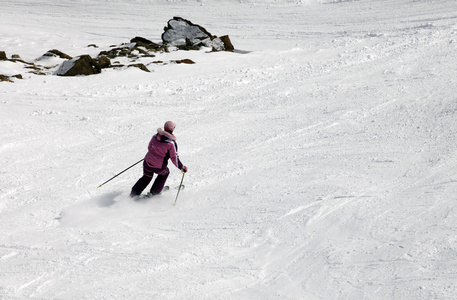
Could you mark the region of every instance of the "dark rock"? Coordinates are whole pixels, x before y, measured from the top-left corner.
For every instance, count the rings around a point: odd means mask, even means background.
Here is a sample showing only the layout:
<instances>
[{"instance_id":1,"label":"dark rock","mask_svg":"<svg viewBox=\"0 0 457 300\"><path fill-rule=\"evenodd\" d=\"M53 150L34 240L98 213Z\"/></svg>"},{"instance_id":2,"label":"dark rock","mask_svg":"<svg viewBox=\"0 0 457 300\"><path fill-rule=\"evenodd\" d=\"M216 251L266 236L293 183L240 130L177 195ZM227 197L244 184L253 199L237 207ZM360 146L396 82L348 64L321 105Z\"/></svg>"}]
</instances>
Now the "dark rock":
<instances>
[{"instance_id":1,"label":"dark rock","mask_svg":"<svg viewBox=\"0 0 457 300\"><path fill-rule=\"evenodd\" d=\"M162 46L151 41L147 39L140 37L136 37L130 40L131 43L135 43L137 47L142 46L146 48L146 49L153 50L157 50L161 48L162 48Z\"/></svg>"},{"instance_id":2,"label":"dark rock","mask_svg":"<svg viewBox=\"0 0 457 300\"><path fill-rule=\"evenodd\" d=\"M4 82L3 81L8 82L12 82L14 81L10 80L10 77L5 75L1 75L0 73L0 82Z\"/></svg>"},{"instance_id":3,"label":"dark rock","mask_svg":"<svg viewBox=\"0 0 457 300\"><path fill-rule=\"evenodd\" d=\"M234 47L232 44L230 39L228 35L225 35L218 38L223 42L224 46L224 51L234 51L235 48Z\"/></svg>"},{"instance_id":4,"label":"dark rock","mask_svg":"<svg viewBox=\"0 0 457 300\"><path fill-rule=\"evenodd\" d=\"M135 43L134 49L138 50L142 49L139 47L143 47L148 50L151 51L157 52L162 51L166 51L166 48L163 46L155 43L147 39L140 37L136 37L130 40L131 43ZM153 55L149 53L143 53L144 55L149 57L153 57Z\"/></svg>"},{"instance_id":5,"label":"dark rock","mask_svg":"<svg viewBox=\"0 0 457 300\"><path fill-rule=\"evenodd\" d=\"M58 50L54 49L52 50L50 50L43 55L43 57L59 57L63 59L67 59L71 60L72 58L72 57Z\"/></svg>"},{"instance_id":6,"label":"dark rock","mask_svg":"<svg viewBox=\"0 0 457 300\"><path fill-rule=\"evenodd\" d=\"M130 40L131 43L135 43L148 44L153 44L153 42L145 38L141 37L136 37Z\"/></svg>"},{"instance_id":7,"label":"dark rock","mask_svg":"<svg viewBox=\"0 0 457 300\"><path fill-rule=\"evenodd\" d=\"M100 48L95 44L89 44L87 47Z\"/></svg>"},{"instance_id":8,"label":"dark rock","mask_svg":"<svg viewBox=\"0 0 457 300\"><path fill-rule=\"evenodd\" d=\"M126 47L117 47L112 49L108 51L102 51L98 54L99 58L101 56L106 56L111 59L121 56L125 57L130 55L131 51L132 51L130 47L124 46Z\"/></svg>"},{"instance_id":9,"label":"dark rock","mask_svg":"<svg viewBox=\"0 0 457 300\"><path fill-rule=\"evenodd\" d=\"M135 67L140 69L146 72L150 72L150 70L143 64L140 63L136 64L132 64L127 67Z\"/></svg>"},{"instance_id":10,"label":"dark rock","mask_svg":"<svg viewBox=\"0 0 457 300\"><path fill-rule=\"evenodd\" d=\"M129 56L131 52L131 49L127 48L124 48L120 50L118 54L120 56Z\"/></svg>"},{"instance_id":11,"label":"dark rock","mask_svg":"<svg viewBox=\"0 0 457 300\"><path fill-rule=\"evenodd\" d=\"M99 65L101 69L109 68L111 65L111 60L106 56L100 56L96 58L95 59L95 60Z\"/></svg>"},{"instance_id":12,"label":"dark rock","mask_svg":"<svg viewBox=\"0 0 457 300\"><path fill-rule=\"evenodd\" d=\"M4 51L0 51L0 60L8 60L8 59L5 52ZM2 76L4 76L3 74Z\"/></svg>"},{"instance_id":13,"label":"dark rock","mask_svg":"<svg viewBox=\"0 0 457 300\"><path fill-rule=\"evenodd\" d=\"M117 64L113 64L109 67L112 68L124 68L125 66L125 65L118 63Z\"/></svg>"},{"instance_id":14,"label":"dark rock","mask_svg":"<svg viewBox=\"0 0 457 300\"><path fill-rule=\"evenodd\" d=\"M135 46L134 49L135 50L137 51L144 56L146 55L150 55L148 51L142 49L142 48Z\"/></svg>"},{"instance_id":15,"label":"dark rock","mask_svg":"<svg viewBox=\"0 0 457 300\"><path fill-rule=\"evenodd\" d=\"M10 79L12 78L23 79L22 75L21 74L11 75L13 76L1 75L0 73L0 82L4 81L9 82L15 82Z\"/></svg>"},{"instance_id":16,"label":"dark rock","mask_svg":"<svg viewBox=\"0 0 457 300\"><path fill-rule=\"evenodd\" d=\"M185 39L185 43L186 44L177 46L178 49L181 50L189 51L194 50L199 50L201 46L203 46L203 44L201 42L201 41L194 45L188 38Z\"/></svg>"},{"instance_id":17,"label":"dark rock","mask_svg":"<svg viewBox=\"0 0 457 300\"><path fill-rule=\"evenodd\" d=\"M111 59L114 59L118 57L126 57L135 59L141 57L155 57L154 53L158 51L164 51L168 50L165 47L158 45L143 38L136 37L131 41L136 41L134 46L130 45L127 45L119 47L115 47L108 51L101 51L97 56L106 56ZM134 52L137 51L138 53Z\"/></svg>"},{"instance_id":18,"label":"dark rock","mask_svg":"<svg viewBox=\"0 0 457 300\"><path fill-rule=\"evenodd\" d=\"M206 41L204 41L206 45L206 46L210 46L214 52L219 51L233 51L234 49L233 45L232 44L228 35L225 35L225 36L213 38L210 42Z\"/></svg>"},{"instance_id":19,"label":"dark rock","mask_svg":"<svg viewBox=\"0 0 457 300\"><path fill-rule=\"evenodd\" d=\"M56 75L63 76L91 75L101 73L101 68L99 63L94 59L92 59L90 55L83 55L70 60L66 61L60 65L59 69L57 70Z\"/></svg>"},{"instance_id":20,"label":"dark rock","mask_svg":"<svg viewBox=\"0 0 457 300\"><path fill-rule=\"evenodd\" d=\"M152 58L156 56L152 54L145 54L141 57L148 57Z\"/></svg>"},{"instance_id":21,"label":"dark rock","mask_svg":"<svg viewBox=\"0 0 457 300\"><path fill-rule=\"evenodd\" d=\"M27 66L24 66L24 68L29 69L31 69L35 71L41 71L41 68L39 67L33 63L28 63L21 61L18 60L18 61L23 63Z\"/></svg>"},{"instance_id":22,"label":"dark rock","mask_svg":"<svg viewBox=\"0 0 457 300\"><path fill-rule=\"evenodd\" d=\"M180 60L175 60L170 62L173 62L179 64L195 64L195 62L189 59L184 59Z\"/></svg>"},{"instance_id":23,"label":"dark rock","mask_svg":"<svg viewBox=\"0 0 457 300\"><path fill-rule=\"evenodd\" d=\"M41 71L37 70L33 70L33 71L28 72L36 75L38 75L42 76L49 75Z\"/></svg>"},{"instance_id":24,"label":"dark rock","mask_svg":"<svg viewBox=\"0 0 457 300\"><path fill-rule=\"evenodd\" d=\"M12 59L21 59L20 55L16 54L13 54L12 57Z\"/></svg>"}]
</instances>

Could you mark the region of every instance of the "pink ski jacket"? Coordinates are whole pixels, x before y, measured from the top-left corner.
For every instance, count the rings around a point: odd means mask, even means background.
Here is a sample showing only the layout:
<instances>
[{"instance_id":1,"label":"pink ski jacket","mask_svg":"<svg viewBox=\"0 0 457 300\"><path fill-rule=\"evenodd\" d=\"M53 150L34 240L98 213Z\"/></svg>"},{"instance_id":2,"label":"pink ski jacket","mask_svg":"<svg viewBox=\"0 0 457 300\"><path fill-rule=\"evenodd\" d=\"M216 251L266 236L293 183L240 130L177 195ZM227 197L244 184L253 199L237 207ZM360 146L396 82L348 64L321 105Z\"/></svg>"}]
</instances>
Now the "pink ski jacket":
<instances>
[{"instance_id":1,"label":"pink ski jacket","mask_svg":"<svg viewBox=\"0 0 457 300\"><path fill-rule=\"evenodd\" d=\"M153 136L148 146L148 152L145 157L145 161L150 168L159 169L164 169L168 163L169 158L175 166L179 169L183 169L183 165L180 160L178 156L178 147L176 142L176 138L174 135L159 128L158 133Z\"/></svg>"}]
</instances>

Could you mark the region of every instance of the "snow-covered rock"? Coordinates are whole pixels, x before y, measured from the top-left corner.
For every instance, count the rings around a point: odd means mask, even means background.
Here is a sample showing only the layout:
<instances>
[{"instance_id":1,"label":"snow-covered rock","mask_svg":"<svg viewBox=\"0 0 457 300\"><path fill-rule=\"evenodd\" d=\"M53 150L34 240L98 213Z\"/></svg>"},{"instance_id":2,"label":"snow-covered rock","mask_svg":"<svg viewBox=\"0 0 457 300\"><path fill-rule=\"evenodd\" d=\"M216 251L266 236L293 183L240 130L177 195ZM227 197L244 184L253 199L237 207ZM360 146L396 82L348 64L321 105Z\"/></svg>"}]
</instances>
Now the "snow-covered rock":
<instances>
[{"instance_id":1,"label":"snow-covered rock","mask_svg":"<svg viewBox=\"0 0 457 300\"><path fill-rule=\"evenodd\" d=\"M175 17L168 21L168 26L165 27L162 36L162 40L165 45L175 46L181 49L190 50L197 50L203 47L211 47L215 51L233 51L234 49L232 44L228 35L220 38L209 33L205 28L181 17Z\"/></svg>"},{"instance_id":2,"label":"snow-covered rock","mask_svg":"<svg viewBox=\"0 0 457 300\"><path fill-rule=\"evenodd\" d=\"M90 55L84 55L77 57L67 61L63 62L58 69L55 74L59 76L68 76L87 75L91 75L101 73L101 69L99 64L96 60L92 59Z\"/></svg>"}]
</instances>

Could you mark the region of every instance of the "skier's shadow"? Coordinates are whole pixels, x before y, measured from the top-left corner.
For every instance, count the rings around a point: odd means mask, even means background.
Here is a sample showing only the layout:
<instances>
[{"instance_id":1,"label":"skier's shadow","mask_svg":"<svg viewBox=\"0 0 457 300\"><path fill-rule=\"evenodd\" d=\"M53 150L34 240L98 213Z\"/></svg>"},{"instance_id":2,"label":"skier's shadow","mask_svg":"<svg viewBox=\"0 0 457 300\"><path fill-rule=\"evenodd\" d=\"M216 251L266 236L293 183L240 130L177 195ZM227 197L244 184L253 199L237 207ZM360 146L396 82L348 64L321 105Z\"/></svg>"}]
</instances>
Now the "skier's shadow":
<instances>
[{"instance_id":1,"label":"skier's shadow","mask_svg":"<svg viewBox=\"0 0 457 300\"><path fill-rule=\"evenodd\" d=\"M113 192L98 196L100 197L96 198L96 202L99 207L109 207L113 205L117 202L116 199L116 198L123 193L120 192Z\"/></svg>"}]
</instances>

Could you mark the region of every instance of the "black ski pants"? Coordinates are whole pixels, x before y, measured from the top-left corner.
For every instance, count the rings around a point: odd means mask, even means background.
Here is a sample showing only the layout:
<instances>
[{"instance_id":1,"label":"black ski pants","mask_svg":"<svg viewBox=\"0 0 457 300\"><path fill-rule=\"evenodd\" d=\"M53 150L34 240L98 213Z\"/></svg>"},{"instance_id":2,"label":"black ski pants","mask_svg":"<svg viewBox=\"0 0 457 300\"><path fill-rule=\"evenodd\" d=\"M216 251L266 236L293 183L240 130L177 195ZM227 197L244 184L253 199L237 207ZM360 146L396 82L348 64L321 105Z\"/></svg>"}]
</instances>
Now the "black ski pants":
<instances>
[{"instance_id":1,"label":"black ski pants","mask_svg":"<svg viewBox=\"0 0 457 300\"><path fill-rule=\"evenodd\" d=\"M158 174L150 190L150 194L160 194L162 191L167 179L169 175L169 170L167 166L163 169L156 169L144 168L144 174L136 183L132 188L130 195L132 197L140 195L153 179L153 174Z\"/></svg>"}]
</instances>

